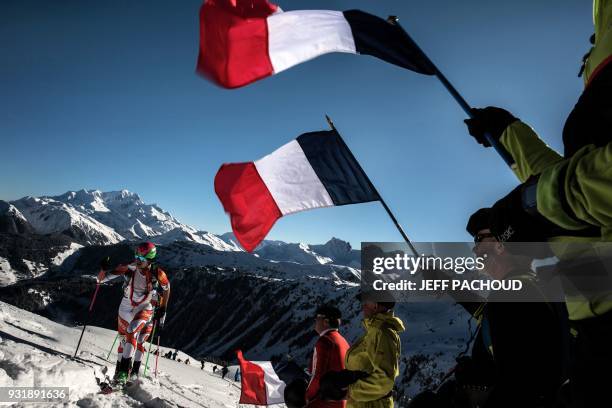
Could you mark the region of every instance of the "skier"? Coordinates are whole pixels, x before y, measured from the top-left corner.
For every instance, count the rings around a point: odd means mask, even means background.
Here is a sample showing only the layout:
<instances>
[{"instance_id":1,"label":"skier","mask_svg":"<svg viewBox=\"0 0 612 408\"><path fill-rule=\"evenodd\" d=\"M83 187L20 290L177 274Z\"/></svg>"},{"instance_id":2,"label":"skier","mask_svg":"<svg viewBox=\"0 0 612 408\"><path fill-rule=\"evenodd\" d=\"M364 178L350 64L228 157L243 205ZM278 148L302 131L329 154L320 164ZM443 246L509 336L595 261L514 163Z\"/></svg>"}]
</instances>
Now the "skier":
<instances>
[{"instance_id":1,"label":"skier","mask_svg":"<svg viewBox=\"0 0 612 408\"><path fill-rule=\"evenodd\" d=\"M128 283L124 289L124 295L118 311L118 330L120 335L125 336L119 347L121 353L121 359L118 365L115 377L118 383L126 383L131 369L132 359L136 351L140 335L143 343L146 338L150 321L155 320L160 328L164 326L167 305L170 293L170 284L165 272L154 263L157 251L155 245L149 241L139 245L135 251L135 261L126 265L120 265L110 272L104 272L109 269L108 260L103 261L101 265L102 269L98 277L98 282L102 283L121 276L128 276Z\"/></svg>"},{"instance_id":2,"label":"skier","mask_svg":"<svg viewBox=\"0 0 612 408\"><path fill-rule=\"evenodd\" d=\"M216 373L217 367L215 364L213 367L213 373Z\"/></svg>"},{"instance_id":3,"label":"skier","mask_svg":"<svg viewBox=\"0 0 612 408\"><path fill-rule=\"evenodd\" d=\"M172 359L175 360L176 360L178 353L178 349L175 349L174 353L172 353Z\"/></svg>"},{"instance_id":4,"label":"skier","mask_svg":"<svg viewBox=\"0 0 612 408\"><path fill-rule=\"evenodd\" d=\"M240 368L237 368L237 369L234 376L234 380L235 382L240 381Z\"/></svg>"},{"instance_id":5,"label":"skier","mask_svg":"<svg viewBox=\"0 0 612 408\"><path fill-rule=\"evenodd\" d=\"M201 370L203 370L205 366L205 361L203 360L201 360Z\"/></svg>"},{"instance_id":6,"label":"skier","mask_svg":"<svg viewBox=\"0 0 612 408\"><path fill-rule=\"evenodd\" d=\"M224 379L228 372L229 371L226 365L225 364L222 368L221 372L222 374L222 379Z\"/></svg>"}]
</instances>

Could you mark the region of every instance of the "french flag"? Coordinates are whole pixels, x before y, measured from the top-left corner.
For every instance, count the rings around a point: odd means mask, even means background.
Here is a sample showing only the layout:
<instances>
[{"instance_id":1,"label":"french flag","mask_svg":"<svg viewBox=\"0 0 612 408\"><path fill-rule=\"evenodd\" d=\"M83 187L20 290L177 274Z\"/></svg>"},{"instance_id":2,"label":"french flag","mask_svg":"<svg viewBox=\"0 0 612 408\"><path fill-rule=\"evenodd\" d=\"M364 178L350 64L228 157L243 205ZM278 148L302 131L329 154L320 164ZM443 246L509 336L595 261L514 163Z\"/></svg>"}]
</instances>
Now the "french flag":
<instances>
[{"instance_id":1,"label":"french flag","mask_svg":"<svg viewBox=\"0 0 612 408\"><path fill-rule=\"evenodd\" d=\"M236 352L240 367L241 377L241 394L239 404L270 405L284 403L284 391L286 384L279 378L270 361L260 362L249 361L244 359L242 351L238 350Z\"/></svg>"},{"instance_id":2,"label":"french flag","mask_svg":"<svg viewBox=\"0 0 612 408\"><path fill-rule=\"evenodd\" d=\"M435 70L415 44L401 28L378 17L359 10L338 11L324 10L301 10L284 12L276 5L264 0L206 0L200 10L200 44L197 71L221 86L227 88L237 88L278 73L298 64L328 53L337 52L371 55L390 63L422 74L433 75Z\"/></svg>"},{"instance_id":3,"label":"french flag","mask_svg":"<svg viewBox=\"0 0 612 408\"><path fill-rule=\"evenodd\" d=\"M359 203L379 200L378 194L354 157L336 130L306 133L286 144L270 154L254 162L223 164L217 173L214 180L215 191L225 210L229 214L233 231L240 244L251 253L265 237L276 221L282 216L311 209Z\"/></svg>"}]
</instances>

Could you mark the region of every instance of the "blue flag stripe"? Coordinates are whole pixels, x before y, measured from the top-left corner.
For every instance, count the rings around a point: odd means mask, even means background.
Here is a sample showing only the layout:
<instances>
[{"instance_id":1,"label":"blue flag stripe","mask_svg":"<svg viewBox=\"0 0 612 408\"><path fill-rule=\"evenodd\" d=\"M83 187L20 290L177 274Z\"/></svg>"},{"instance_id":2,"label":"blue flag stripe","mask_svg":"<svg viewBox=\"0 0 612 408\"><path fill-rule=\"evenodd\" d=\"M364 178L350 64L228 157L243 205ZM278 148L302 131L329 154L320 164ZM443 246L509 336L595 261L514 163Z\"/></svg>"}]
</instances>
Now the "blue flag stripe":
<instances>
[{"instance_id":1,"label":"blue flag stripe","mask_svg":"<svg viewBox=\"0 0 612 408\"><path fill-rule=\"evenodd\" d=\"M350 204L379 200L377 194L371 187L366 175L361 171L359 166L345 146L339 135L336 131L322 131L303 134L296 139L303 151L307 159L336 206Z\"/></svg>"}]
</instances>

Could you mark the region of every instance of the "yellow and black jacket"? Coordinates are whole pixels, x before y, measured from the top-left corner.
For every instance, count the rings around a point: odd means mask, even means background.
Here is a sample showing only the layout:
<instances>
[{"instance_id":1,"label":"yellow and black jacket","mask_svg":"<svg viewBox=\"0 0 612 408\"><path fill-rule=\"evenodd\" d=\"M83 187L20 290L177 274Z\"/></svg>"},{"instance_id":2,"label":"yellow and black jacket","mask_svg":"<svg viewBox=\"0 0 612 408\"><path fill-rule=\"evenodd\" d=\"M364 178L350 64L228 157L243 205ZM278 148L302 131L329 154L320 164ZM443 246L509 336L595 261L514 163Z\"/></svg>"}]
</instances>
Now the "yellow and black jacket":
<instances>
[{"instance_id":1,"label":"yellow and black jacket","mask_svg":"<svg viewBox=\"0 0 612 408\"><path fill-rule=\"evenodd\" d=\"M594 0L595 41L585 64L584 77L585 89L566 122L563 135L565 158L544 143L528 125L518 121L507 127L501 136L500 142L515 160L514 172L520 181L524 182L534 176L538 176L537 193L537 210L544 217L567 230L576 231L575 235L551 238L550 242L594 242L603 241L612 242L612 97L612 30L612 0ZM579 320L604 314L612 310L612 294L604 293L597 298L587 301L576 294L569 293L567 300L570 320ZM560 251L557 243L557 255L561 260L583 255ZM594 227L600 229L600 236L585 238L583 232Z\"/></svg>"},{"instance_id":2,"label":"yellow and black jacket","mask_svg":"<svg viewBox=\"0 0 612 408\"><path fill-rule=\"evenodd\" d=\"M363 321L365 332L349 349L346 354L346 369L363 371L369 374L366 378L359 380L349 386L347 408L393 408L393 402L391 394L394 385L395 379L399 374L399 358L401 354L401 346L399 334L405 330L403 322L391 312L379 313L372 317Z\"/></svg>"}]
</instances>

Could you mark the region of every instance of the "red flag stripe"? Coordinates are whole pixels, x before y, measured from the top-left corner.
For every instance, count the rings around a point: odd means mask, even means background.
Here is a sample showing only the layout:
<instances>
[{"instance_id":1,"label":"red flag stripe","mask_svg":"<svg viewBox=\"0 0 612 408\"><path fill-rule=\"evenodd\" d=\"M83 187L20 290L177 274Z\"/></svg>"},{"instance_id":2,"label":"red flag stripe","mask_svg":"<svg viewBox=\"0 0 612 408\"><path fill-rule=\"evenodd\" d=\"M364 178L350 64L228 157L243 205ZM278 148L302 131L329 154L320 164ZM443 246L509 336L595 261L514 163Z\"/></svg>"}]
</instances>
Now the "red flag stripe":
<instances>
[{"instance_id":1,"label":"red flag stripe","mask_svg":"<svg viewBox=\"0 0 612 408\"><path fill-rule=\"evenodd\" d=\"M276 11L276 6L264 0L249 1L239 0L235 1L225 0L206 0L200 10L200 50L198 58L197 71L217 83L229 88L235 88L263 78L273 74L273 68L268 53L268 30L266 17Z\"/></svg>"},{"instance_id":2,"label":"red flag stripe","mask_svg":"<svg viewBox=\"0 0 612 408\"><path fill-rule=\"evenodd\" d=\"M241 375L241 394L239 402L241 404L267 405L267 395L264 377L264 370L259 366L244 359L241 351L237 349L236 353L240 365Z\"/></svg>"},{"instance_id":3,"label":"red flag stripe","mask_svg":"<svg viewBox=\"0 0 612 408\"><path fill-rule=\"evenodd\" d=\"M222 165L215 177L215 192L222 203L231 220L232 229L238 241L247 251L252 252L265 237L276 221L282 214L272 196L258 172L253 162L233 163Z\"/></svg>"}]
</instances>

